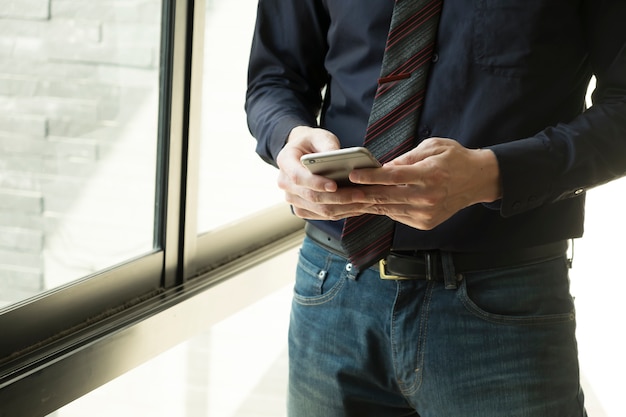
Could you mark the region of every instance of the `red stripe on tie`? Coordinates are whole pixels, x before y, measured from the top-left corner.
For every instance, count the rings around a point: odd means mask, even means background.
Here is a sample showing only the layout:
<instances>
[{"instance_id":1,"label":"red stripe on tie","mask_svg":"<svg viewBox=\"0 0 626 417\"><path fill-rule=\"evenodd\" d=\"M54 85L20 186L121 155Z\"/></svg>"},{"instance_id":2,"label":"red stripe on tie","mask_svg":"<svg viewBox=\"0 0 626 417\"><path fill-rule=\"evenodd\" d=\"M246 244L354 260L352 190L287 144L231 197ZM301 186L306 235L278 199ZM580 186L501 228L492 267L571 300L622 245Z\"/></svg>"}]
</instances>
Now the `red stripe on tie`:
<instances>
[{"instance_id":1,"label":"red stripe on tie","mask_svg":"<svg viewBox=\"0 0 626 417\"><path fill-rule=\"evenodd\" d=\"M421 51L409 58L409 60L393 71L384 79L390 78L397 73L412 73L423 66L431 61L432 52L434 48L434 44L431 43ZM380 80L379 81L379 87L376 93L375 98L377 98L393 87L393 84L389 84L381 85Z\"/></svg>"},{"instance_id":2,"label":"red stripe on tie","mask_svg":"<svg viewBox=\"0 0 626 417\"><path fill-rule=\"evenodd\" d=\"M368 126L366 133L366 138L364 142L366 145L383 133L396 123L411 114L423 104L424 90L421 90L397 107L377 121Z\"/></svg>"},{"instance_id":3,"label":"red stripe on tie","mask_svg":"<svg viewBox=\"0 0 626 417\"><path fill-rule=\"evenodd\" d=\"M376 217L376 215L366 214L359 216L350 218L350 223L346 223L344 230L345 233L350 233L356 229L357 229L362 225L366 224L370 219L371 218Z\"/></svg>"},{"instance_id":4,"label":"red stripe on tie","mask_svg":"<svg viewBox=\"0 0 626 417\"><path fill-rule=\"evenodd\" d=\"M384 77L380 78L378 81L378 85L380 85L395 81L398 81L404 79L410 78L411 74L410 72L408 73L402 73L395 75L391 75Z\"/></svg>"},{"instance_id":5,"label":"red stripe on tie","mask_svg":"<svg viewBox=\"0 0 626 417\"><path fill-rule=\"evenodd\" d=\"M369 261L368 255L376 255L380 253L382 249L386 249L389 243L393 238L393 228L392 228L369 243L358 251L352 254L351 259L357 259L361 261ZM367 223L370 219L378 216L373 214L366 214L359 217L367 217L363 223Z\"/></svg>"},{"instance_id":6,"label":"red stripe on tie","mask_svg":"<svg viewBox=\"0 0 626 417\"><path fill-rule=\"evenodd\" d=\"M385 254L388 250L389 244L392 241L394 232L393 229L380 236L375 240L371 242L365 247L353 254L350 259L354 264L361 265L367 263L373 259L379 259L381 254Z\"/></svg>"},{"instance_id":7,"label":"red stripe on tie","mask_svg":"<svg viewBox=\"0 0 626 417\"><path fill-rule=\"evenodd\" d=\"M411 150L414 146L414 136L410 136L402 141L400 145L386 153L382 155L378 158L381 163L384 163L390 161Z\"/></svg>"},{"instance_id":8,"label":"red stripe on tie","mask_svg":"<svg viewBox=\"0 0 626 417\"><path fill-rule=\"evenodd\" d=\"M442 1L440 0L433 0L428 4L401 23L390 32L388 37L386 49L387 49L403 39L411 33L414 29L439 13L440 8Z\"/></svg>"}]
</instances>

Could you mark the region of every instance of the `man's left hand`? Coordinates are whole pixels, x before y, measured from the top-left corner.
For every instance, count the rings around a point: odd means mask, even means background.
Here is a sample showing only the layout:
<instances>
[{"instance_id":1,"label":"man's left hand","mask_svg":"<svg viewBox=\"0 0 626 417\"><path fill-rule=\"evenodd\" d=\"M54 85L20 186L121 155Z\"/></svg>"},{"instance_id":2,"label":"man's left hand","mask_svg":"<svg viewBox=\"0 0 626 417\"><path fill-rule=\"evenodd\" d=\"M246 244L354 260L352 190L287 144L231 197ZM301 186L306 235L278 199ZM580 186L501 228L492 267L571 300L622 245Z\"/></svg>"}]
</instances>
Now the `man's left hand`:
<instances>
[{"instance_id":1,"label":"man's left hand","mask_svg":"<svg viewBox=\"0 0 626 417\"><path fill-rule=\"evenodd\" d=\"M357 188L357 193L353 188L352 203L363 203L363 211L375 214L385 215L397 221L422 230L430 230L443 222L462 209L476 203L493 202L501 197L501 189L498 164L495 154L491 150L467 149L454 140L441 138L431 138L422 142L419 146L403 155L385 164L383 168L354 170L350 175L350 180L355 183L370 186Z\"/></svg>"}]
</instances>

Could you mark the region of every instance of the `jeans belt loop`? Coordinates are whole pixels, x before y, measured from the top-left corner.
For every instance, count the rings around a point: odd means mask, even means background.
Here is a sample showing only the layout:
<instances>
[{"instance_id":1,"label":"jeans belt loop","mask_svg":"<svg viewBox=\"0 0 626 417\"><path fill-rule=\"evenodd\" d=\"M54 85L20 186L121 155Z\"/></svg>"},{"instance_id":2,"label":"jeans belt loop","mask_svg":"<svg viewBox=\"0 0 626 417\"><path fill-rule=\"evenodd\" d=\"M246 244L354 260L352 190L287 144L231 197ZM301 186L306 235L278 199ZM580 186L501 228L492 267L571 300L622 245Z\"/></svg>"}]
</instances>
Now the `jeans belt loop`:
<instances>
[{"instance_id":1,"label":"jeans belt loop","mask_svg":"<svg viewBox=\"0 0 626 417\"><path fill-rule=\"evenodd\" d=\"M436 260L437 256L431 256L431 253L427 251L427 252L424 253L424 259L426 267L426 279L431 282L434 278L434 271L437 271L436 270L433 266L433 260L437 261Z\"/></svg>"},{"instance_id":2,"label":"jeans belt loop","mask_svg":"<svg viewBox=\"0 0 626 417\"><path fill-rule=\"evenodd\" d=\"M443 266L444 281L445 289L450 290L455 290L458 288L457 281L457 277L453 260L453 256L448 252L442 252L441 254L442 268Z\"/></svg>"}]
</instances>

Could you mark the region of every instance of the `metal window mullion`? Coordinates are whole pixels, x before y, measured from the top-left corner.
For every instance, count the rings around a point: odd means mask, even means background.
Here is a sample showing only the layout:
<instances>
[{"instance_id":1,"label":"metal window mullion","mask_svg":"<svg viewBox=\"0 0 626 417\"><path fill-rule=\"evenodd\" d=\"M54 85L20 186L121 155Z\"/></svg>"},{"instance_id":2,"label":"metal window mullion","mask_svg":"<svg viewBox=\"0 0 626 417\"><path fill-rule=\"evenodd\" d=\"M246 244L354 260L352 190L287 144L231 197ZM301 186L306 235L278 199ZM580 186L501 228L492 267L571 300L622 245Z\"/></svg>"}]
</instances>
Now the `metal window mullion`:
<instances>
[{"instance_id":1,"label":"metal window mullion","mask_svg":"<svg viewBox=\"0 0 626 417\"><path fill-rule=\"evenodd\" d=\"M188 135L186 161L186 194L184 218L183 239L184 246L181 259L183 271L182 279L186 279L196 274L197 244L197 224L199 193L199 177L202 134L202 113L204 66L205 8L205 0L195 0L194 4L191 55L190 87L188 117Z\"/></svg>"},{"instance_id":2,"label":"metal window mullion","mask_svg":"<svg viewBox=\"0 0 626 417\"><path fill-rule=\"evenodd\" d=\"M162 218L162 243L165 253L164 262L163 285L166 289L181 283L185 272L185 234L191 220L187 217L187 196L189 141L189 122L192 50L194 0L172 1L173 31L171 46L170 107L168 136L164 147L165 159L162 166L163 172L162 181L166 189L162 200L164 207L164 214Z\"/></svg>"}]
</instances>

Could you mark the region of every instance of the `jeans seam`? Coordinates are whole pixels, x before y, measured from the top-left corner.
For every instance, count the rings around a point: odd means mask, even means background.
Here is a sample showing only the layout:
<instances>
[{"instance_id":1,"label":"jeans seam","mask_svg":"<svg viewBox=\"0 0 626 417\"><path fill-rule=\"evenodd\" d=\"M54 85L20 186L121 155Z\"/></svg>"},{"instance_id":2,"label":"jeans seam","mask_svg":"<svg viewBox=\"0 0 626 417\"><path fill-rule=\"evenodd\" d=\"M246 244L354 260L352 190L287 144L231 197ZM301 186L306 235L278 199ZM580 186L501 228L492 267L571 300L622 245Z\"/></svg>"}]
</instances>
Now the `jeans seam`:
<instances>
[{"instance_id":1,"label":"jeans seam","mask_svg":"<svg viewBox=\"0 0 626 417\"><path fill-rule=\"evenodd\" d=\"M428 329L428 322L433 291L434 283L432 282L428 284L422 309L419 315L419 328L417 345L417 349L415 357L416 361L415 376L415 380L410 386L406 387L402 386L405 384L400 384L403 395L410 396L416 393L421 388L423 380L423 370L425 355L425 345L427 341Z\"/></svg>"}]
</instances>

